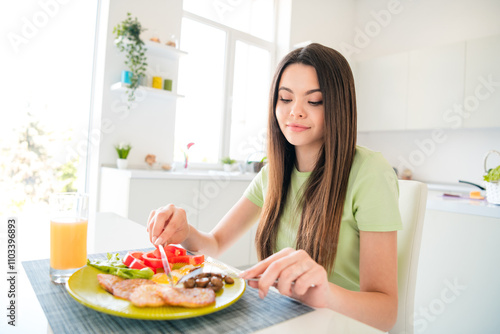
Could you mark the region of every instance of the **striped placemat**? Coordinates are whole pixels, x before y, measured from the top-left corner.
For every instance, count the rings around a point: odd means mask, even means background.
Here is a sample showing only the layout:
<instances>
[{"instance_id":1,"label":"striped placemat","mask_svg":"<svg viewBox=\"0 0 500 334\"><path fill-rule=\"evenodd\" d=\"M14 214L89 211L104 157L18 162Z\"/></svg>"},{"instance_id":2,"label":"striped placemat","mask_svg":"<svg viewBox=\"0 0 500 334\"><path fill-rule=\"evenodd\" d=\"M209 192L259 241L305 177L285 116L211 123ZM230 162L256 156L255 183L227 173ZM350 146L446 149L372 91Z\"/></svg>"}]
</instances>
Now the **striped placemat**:
<instances>
[{"instance_id":1,"label":"striped placemat","mask_svg":"<svg viewBox=\"0 0 500 334\"><path fill-rule=\"evenodd\" d=\"M270 292L263 300L259 298L257 290L248 287L241 299L229 307L215 313L194 318L164 321L134 320L105 314L86 307L74 300L68 293L64 285L58 285L51 283L49 276L49 259L44 260L28 261L22 263L48 321L54 333L147 333L217 333L249 333L259 330L312 311L312 308L279 294ZM105 259L105 254L88 255L90 259ZM126 251L117 253L124 255Z\"/></svg>"}]
</instances>

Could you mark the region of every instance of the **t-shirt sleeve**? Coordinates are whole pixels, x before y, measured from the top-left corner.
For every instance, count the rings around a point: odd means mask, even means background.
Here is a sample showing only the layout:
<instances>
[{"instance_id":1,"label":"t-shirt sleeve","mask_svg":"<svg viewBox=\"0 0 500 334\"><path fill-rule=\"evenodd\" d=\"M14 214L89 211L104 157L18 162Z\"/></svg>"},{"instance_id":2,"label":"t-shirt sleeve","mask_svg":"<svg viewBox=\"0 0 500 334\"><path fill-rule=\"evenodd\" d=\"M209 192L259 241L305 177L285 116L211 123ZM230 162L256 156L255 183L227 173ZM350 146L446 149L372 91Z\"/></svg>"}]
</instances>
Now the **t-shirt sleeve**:
<instances>
[{"instance_id":1,"label":"t-shirt sleeve","mask_svg":"<svg viewBox=\"0 0 500 334\"><path fill-rule=\"evenodd\" d=\"M267 166L264 166L258 174L254 178L250 184L244 192L244 196L256 205L262 208L263 207L265 194L264 193L264 178L267 177Z\"/></svg>"},{"instance_id":2,"label":"t-shirt sleeve","mask_svg":"<svg viewBox=\"0 0 500 334\"><path fill-rule=\"evenodd\" d=\"M353 191L354 198L353 209L353 213L359 229L363 231L393 231L402 229L402 223L399 208L399 187L397 177L393 169L380 153L376 153L372 155L361 165L357 175Z\"/></svg>"}]
</instances>

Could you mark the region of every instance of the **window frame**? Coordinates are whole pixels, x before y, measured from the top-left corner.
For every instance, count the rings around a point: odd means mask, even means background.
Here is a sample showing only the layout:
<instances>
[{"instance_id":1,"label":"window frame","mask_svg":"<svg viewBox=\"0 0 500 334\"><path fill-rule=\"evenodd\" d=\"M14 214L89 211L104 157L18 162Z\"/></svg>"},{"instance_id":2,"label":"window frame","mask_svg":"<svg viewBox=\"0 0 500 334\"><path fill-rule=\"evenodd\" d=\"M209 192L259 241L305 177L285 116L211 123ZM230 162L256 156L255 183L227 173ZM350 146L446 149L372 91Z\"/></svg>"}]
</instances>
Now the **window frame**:
<instances>
[{"instance_id":1,"label":"window frame","mask_svg":"<svg viewBox=\"0 0 500 334\"><path fill-rule=\"evenodd\" d=\"M219 150L218 163L189 162L191 167L198 169L210 169L217 168L221 166L220 160L224 157L229 156L230 149L231 127L232 104L234 81L234 71L236 47L236 42L239 41L267 50L270 54L270 61L269 84L272 77L272 73L276 60L276 55L277 49L276 44L277 18L277 5L275 1L274 8L274 21L272 34L274 41L268 41L211 20L185 10L183 12L183 19L186 18L221 30L226 32L226 44L223 79L223 90L224 96L221 124L221 131L219 139ZM181 31L181 40L182 38L182 29Z\"/></svg>"}]
</instances>

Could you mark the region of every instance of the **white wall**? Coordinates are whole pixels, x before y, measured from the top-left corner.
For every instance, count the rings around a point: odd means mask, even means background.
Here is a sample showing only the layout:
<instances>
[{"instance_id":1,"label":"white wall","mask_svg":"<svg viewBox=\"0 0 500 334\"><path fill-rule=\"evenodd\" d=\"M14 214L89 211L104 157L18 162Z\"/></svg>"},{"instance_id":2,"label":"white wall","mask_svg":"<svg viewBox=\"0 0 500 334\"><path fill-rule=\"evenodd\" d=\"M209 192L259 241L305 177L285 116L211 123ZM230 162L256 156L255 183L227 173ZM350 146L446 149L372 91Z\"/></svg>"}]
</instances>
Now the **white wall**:
<instances>
[{"instance_id":1,"label":"white wall","mask_svg":"<svg viewBox=\"0 0 500 334\"><path fill-rule=\"evenodd\" d=\"M446 44L493 35L500 34L500 1L496 0L400 0L356 0L355 19L355 30L365 30L374 19L374 15L388 8L391 4L397 6L399 13L390 15L389 23L380 29L380 32L370 39L369 45L363 48L356 56L356 60L360 60L377 56L413 50L436 45Z\"/></svg>"},{"instance_id":2,"label":"white wall","mask_svg":"<svg viewBox=\"0 0 500 334\"><path fill-rule=\"evenodd\" d=\"M172 33L180 37L182 13L182 1L174 0L102 0L100 4L100 12L98 44L95 66L94 91L89 171L87 179L91 199L91 207L96 209L99 198L99 189L100 169L101 165L115 165L117 156L113 146L122 142L132 144L132 149L129 156L129 166L145 166L144 159L147 154L156 154L158 163L171 162L173 157L176 100L162 100L154 97L138 98L129 111L126 106L126 95L110 91L111 85L120 81L121 71L125 69L124 55L120 53L114 44L113 28L120 22L124 20L129 12L141 22L142 27L147 29L141 36L144 41L156 34L164 43ZM171 59L164 62L158 61L160 69L149 60L147 74L160 74L173 66ZM173 90L176 90L177 71L165 74L173 76Z\"/></svg>"},{"instance_id":3,"label":"white wall","mask_svg":"<svg viewBox=\"0 0 500 334\"><path fill-rule=\"evenodd\" d=\"M149 0L145 1L125 0L110 0L109 5L108 27L102 27L106 37L106 50L104 70L101 74L103 82L103 94L101 106L102 113L101 117L102 125L107 128L102 130L99 152L99 165L115 164L117 156L113 146L122 142L132 144L132 149L129 156L129 165L144 165L144 159L147 154L155 154L159 162L171 162L173 157L173 148L176 100L165 100L148 96L144 99L138 97L136 103L128 110L124 101L125 95L110 91L109 87L114 83L119 82L121 71L127 69L124 63L125 57L114 45L113 27L126 18L127 12L138 18L143 27L147 29L141 36L142 40L147 40L154 35L158 35L163 44L171 34L180 35L182 12L182 1L170 0ZM178 75L169 69L176 64L164 63L155 66L150 56L148 63L148 73ZM174 91L176 86L176 80L174 80Z\"/></svg>"},{"instance_id":4,"label":"white wall","mask_svg":"<svg viewBox=\"0 0 500 334\"><path fill-rule=\"evenodd\" d=\"M347 0L310 0L306 1L300 0L292 0L290 38L290 45L293 46L307 41L320 43L334 48L341 43L347 41L351 41L354 35L352 27L355 17L355 1ZM349 56L345 55L348 60L350 60Z\"/></svg>"},{"instance_id":5,"label":"white wall","mask_svg":"<svg viewBox=\"0 0 500 334\"><path fill-rule=\"evenodd\" d=\"M500 34L500 0L421 0L417 1L403 0L337 0L333 1L321 0L306 1L294 0L292 11L291 45L308 40L325 44L340 51L349 59L354 72L356 71L355 61L365 60L384 55L419 49L427 47ZM406 131L359 133L358 143L382 152L392 165L402 169L405 161L411 160L410 166L415 179L426 181L444 183L456 183L460 179L480 183L483 172L483 158L486 152L492 149L500 150L500 128L470 130L448 130L442 135L447 139L440 143L431 144L433 130L423 131ZM370 36L365 39L366 30L371 28ZM492 158L491 162L493 166L500 162Z\"/></svg>"}]
</instances>

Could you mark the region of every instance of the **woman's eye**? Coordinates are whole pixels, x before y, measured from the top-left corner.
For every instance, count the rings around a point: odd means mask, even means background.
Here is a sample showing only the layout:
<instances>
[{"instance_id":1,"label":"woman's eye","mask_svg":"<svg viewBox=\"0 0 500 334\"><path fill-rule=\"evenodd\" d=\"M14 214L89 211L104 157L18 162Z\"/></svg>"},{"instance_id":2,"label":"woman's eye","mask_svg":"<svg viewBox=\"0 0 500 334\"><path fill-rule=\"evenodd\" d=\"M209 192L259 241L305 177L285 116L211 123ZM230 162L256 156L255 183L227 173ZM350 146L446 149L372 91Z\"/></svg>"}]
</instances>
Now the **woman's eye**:
<instances>
[{"instance_id":1,"label":"woman's eye","mask_svg":"<svg viewBox=\"0 0 500 334\"><path fill-rule=\"evenodd\" d=\"M286 99L281 97L280 100L281 101L284 103L288 103L291 102L291 99Z\"/></svg>"},{"instance_id":2,"label":"woman's eye","mask_svg":"<svg viewBox=\"0 0 500 334\"><path fill-rule=\"evenodd\" d=\"M314 106L318 106L323 104L323 101L311 101L308 103Z\"/></svg>"}]
</instances>

